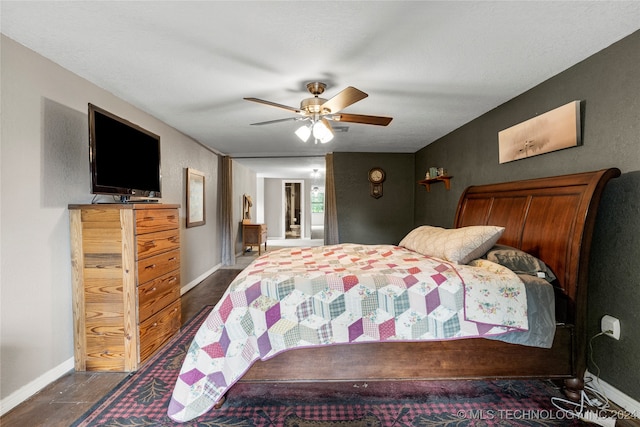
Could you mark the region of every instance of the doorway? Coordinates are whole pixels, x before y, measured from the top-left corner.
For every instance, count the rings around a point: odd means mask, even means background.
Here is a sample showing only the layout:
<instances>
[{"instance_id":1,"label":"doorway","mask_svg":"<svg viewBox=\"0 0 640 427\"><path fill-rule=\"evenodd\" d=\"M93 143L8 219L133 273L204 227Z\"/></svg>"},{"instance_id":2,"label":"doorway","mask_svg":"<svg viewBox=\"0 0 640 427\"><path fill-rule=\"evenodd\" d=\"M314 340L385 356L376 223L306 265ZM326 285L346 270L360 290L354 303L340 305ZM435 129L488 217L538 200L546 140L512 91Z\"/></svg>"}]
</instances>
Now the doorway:
<instances>
[{"instance_id":1,"label":"doorway","mask_svg":"<svg viewBox=\"0 0 640 427\"><path fill-rule=\"evenodd\" d=\"M284 223L285 239L299 239L304 238L304 219L305 215L304 208L304 181L300 180L294 180L288 181L283 181L284 191L283 201Z\"/></svg>"}]
</instances>

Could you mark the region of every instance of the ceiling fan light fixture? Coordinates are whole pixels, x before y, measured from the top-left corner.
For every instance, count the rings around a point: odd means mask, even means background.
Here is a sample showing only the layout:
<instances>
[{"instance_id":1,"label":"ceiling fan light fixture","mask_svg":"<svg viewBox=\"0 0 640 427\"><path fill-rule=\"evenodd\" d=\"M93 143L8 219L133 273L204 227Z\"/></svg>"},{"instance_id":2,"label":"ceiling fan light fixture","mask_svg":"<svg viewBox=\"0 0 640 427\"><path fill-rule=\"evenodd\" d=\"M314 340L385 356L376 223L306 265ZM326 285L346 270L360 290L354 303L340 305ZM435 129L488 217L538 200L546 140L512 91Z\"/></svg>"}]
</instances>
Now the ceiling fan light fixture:
<instances>
[{"instance_id":1,"label":"ceiling fan light fixture","mask_svg":"<svg viewBox=\"0 0 640 427\"><path fill-rule=\"evenodd\" d=\"M322 143L326 143L332 140L334 136L334 134L331 128L326 126L322 121L318 121L313 124L313 131L312 131L314 138Z\"/></svg>"},{"instance_id":2,"label":"ceiling fan light fixture","mask_svg":"<svg viewBox=\"0 0 640 427\"><path fill-rule=\"evenodd\" d=\"M307 142L311 134L311 131L310 126L304 125L303 125L295 131L296 136L302 140L303 142Z\"/></svg>"},{"instance_id":3,"label":"ceiling fan light fixture","mask_svg":"<svg viewBox=\"0 0 640 427\"><path fill-rule=\"evenodd\" d=\"M301 100L300 109L281 104L256 98L243 98L246 100L287 110L300 116L296 118L271 120L264 122L255 123L251 125L259 125L277 123L289 120L303 120L311 123L299 128L294 132L303 142L307 142L312 134L316 143L327 143L333 139L336 131L345 132L348 128L344 126L339 126L335 130L328 120L340 122L357 123L371 125L386 126L392 121L391 117L374 116L370 115L338 113L347 107L367 97L366 93L351 86L346 88L329 99L320 98L326 88L326 84L322 82L311 82L306 85L307 89L314 97Z\"/></svg>"}]
</instances>

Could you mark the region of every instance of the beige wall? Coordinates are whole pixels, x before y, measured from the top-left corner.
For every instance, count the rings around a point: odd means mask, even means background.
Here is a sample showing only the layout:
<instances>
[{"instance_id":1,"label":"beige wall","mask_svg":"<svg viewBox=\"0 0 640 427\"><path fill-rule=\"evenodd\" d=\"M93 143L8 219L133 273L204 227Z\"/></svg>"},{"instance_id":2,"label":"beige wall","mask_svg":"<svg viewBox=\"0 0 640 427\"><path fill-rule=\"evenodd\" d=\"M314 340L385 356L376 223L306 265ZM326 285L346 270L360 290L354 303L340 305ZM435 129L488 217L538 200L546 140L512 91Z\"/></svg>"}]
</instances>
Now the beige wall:
<instances>
[{"instance_id":1,"label":"beige wall","mask_svg":"<svg viewBox=\"0 0 640 427\"><path fill-rule=\"evenodd\" d=\"M235 247L235 251L236 255L241 255L243 251L242 244L242 230L241 226L243 217L243 195L246 194L252 198L253 205L250 211L252 222L256 222L257 208L257 181L255 172L252 171L239 163L234 161L232 164L233 198L233 211L232 209L234 227L233 227Z\"/></svg>"},{"instance_id":2,"label":"beige wall","mask_svg":"<svg viewBox=\"0 0 640 427\"><path fill-rule=\"evenodd\" d=\"M0 160L1 164L0 233L1 246L0 321L1 395L3 412L73 367L73 343L68 203L91 203L88 152L87 105L90 101L161 136L162 145L163 203L181 203L182 281L183 287L196 283L216 268L220 261L217 200L218 156L191 139L142 111L3 36L1 44L1 79L2 103ZM201 170L206 176L206 225L186 230L184 225L185 167Z\"/></svg>"}]
</instances>

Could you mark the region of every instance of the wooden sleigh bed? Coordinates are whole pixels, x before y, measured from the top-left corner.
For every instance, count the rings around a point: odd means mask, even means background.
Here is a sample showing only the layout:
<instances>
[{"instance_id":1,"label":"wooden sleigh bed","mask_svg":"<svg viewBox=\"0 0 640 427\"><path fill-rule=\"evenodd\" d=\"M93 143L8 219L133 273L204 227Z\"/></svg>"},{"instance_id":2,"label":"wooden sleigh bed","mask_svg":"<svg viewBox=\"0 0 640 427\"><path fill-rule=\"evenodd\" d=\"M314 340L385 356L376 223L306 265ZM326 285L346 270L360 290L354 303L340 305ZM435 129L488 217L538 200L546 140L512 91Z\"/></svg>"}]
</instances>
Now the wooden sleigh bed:
<instances>
[{"instance_id":1,"label":"wooden sleigh bed","mask_svg":"<svg viewBox=\"0 0 640 427\"><path fill-rule=\"evenodd\" d=\"M256 362L242 377L240 383L346 382L453 379L506 378L540 378L564 380L566 396L578 400L583 386L583 377L586 367L586 320L589 253L598 206L606 183L621 174L617 168L598 171L538 179L470 187L462 194L458 205L454 224L456 228L474 225L498 225L506 228L498 243L521 249L543 260L557 275L556 300L556 332L551 349L537 348L481 338L422 342L373 343L306 348L284 352L269 360ZM334 369L337 362L350 369ZM228 397L232 399L232 387Z\"/></svg>"},{"instance_id":2,"label":"wooden sleigh bed","mask_svg":"<svg viewBox=\"0 0 640 427\"><path fill-rule=\"evenodd\" d=\"M245 388L255 383L306 386L317 390L334 382L360 383L392 381L418 381L452 379L538 378L564 380L566 396L576 400L580 398L586 366L586 320L589 253L598 207L605 184L621 174L613 168L598 171L505 183L469 187L461 194L452 230L445 230L446 239L434 239L428 234L424 241L448 247L456 241L449 236L475 229L500 229L500 233L471 256L461 262L427 253L405 243L413 232L434 227L417 227L398 246L380 245L380 253L374 247L350 244L276 252L260 257L239 275L202 325L187 354L168 409L169 416L176 421L184 422L222 404L226 398L233 398L234 386ZM474 293L489 294L497 288L498 298L511 298L510 303L503 299L492 305L498 311L515 300L519 305L520 319L534 320L528 298L543 288L548 296L538 307L543 307L551 319L544 328L516 328L515 333L547 330L545 346L513 344L501 334L464 333L463 326L473 311L487 307ZM510 292L527 281L514 275L515 270L479 258L497 242L525 253L550 268L556 279L546 281L539 287ZM367 316L353 318L362 297L368 298L350 277L360 286L367 280L383 280L374 284L377 302L367 306ZM427 333L421 329L415 339L404 339L403 330L417 318L422 322L429 317ZM343 291L344 300L358 300L356 307L340 302L341 315L331 312L324 296L340 301L335 295ZM381 335L388 321L396 325L382 342L358 342L360 337ZM500 285L501 279L482 269L482 264L489 264L511 277L510 285ZM461 328L448 339L438 339L451 319ZM411 277L412 283L389 297L386 291L398 280L404 281ZM396 309L388 298L406 298L410 304L427 304ZM466 279L469 271L482 275L479 288ZM432 279L453 272L433 287L425 288ZM433 292L441 294L435 306L428 301ZM347 252L354 245L367 256ZM319 315L321 321L310 326L307 322ZM453 304L460 313L448 311L446 304ZM508 325L516 323L482 323L476 325ZM442 323L441 312L453 313ZM462 288L450 286L459 277ZM522 306L521 291L526 294L526 306ZM302 317L299 324L286 315ZM309 341L319 337L326 339L315 344ZM372 325L363 336L363 324ZM380 272L359 275L360 270ZM357 333L352 337L352 325L357 325ZM308 305L309 297L313 301L312 314ZM309 339L309 330L319 335ZM331 333L334 338L323 338L324 333ZM353 273L346 266L357 265Z\"/></svg>"}]
</instances>

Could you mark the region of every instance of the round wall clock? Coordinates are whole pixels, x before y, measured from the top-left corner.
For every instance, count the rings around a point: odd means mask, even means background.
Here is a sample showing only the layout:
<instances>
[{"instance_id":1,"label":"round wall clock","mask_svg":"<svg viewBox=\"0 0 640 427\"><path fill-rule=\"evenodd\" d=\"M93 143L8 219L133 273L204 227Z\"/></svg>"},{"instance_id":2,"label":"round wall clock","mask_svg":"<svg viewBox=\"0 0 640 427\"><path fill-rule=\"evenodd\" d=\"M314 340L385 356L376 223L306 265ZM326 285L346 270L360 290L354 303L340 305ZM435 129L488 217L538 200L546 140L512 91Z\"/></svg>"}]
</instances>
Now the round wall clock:
<instances>
[{"instance_id":1,"label":"round wall clock","mask_svg":"<svg viewBox=\"0 0 640 427\"><path fill-rule=\"evenodd\" d=\"M383 169L379 167L373 167L368 173L368 179L370 182L370 195L375 198L382 197L383 191L382 183L385 181L386 175Z\"/></svg>"},{"instance_id":2,"label":"round wall clock","mask_svg":"<svg viewBox=\"0 0 640 427\"><path fill-rule=\"evenodd\" d=\"M374 167L369 171L368 176L370 182L376 184L382 183L385 179L385 174L384 170L378 167Z\"/></svg>"}]
</instances>

